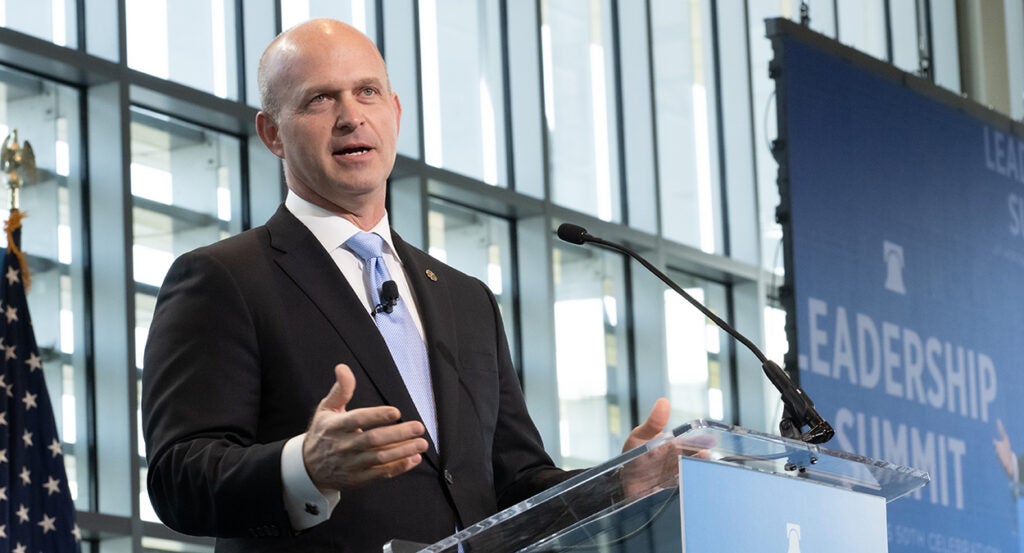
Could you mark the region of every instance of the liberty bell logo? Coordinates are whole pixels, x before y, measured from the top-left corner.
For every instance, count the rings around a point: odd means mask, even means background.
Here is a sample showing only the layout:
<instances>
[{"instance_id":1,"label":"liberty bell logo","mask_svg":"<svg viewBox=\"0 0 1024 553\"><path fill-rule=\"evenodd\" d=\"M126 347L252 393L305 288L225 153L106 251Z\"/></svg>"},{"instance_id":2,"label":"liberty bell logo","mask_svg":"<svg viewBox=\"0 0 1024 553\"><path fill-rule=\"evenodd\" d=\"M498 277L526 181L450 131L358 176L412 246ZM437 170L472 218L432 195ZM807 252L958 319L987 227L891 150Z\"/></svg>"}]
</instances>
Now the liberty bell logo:
<instances>
[{"instance_id":1,"label":"liberty bell logo","mask_svg":"<svg viewBox=\"0 0 1024 553\"><path fill-rule=\"evenodd\" d=\"M883 241L883 257L887 268L886 272L885 289L898 294L905 295L906 291L903 278L904 258L902 246L893 242Z\"/></svg>"},{"instance_id":2,"label":"liberty bell logo","mask_svg":"<svg viewBox=\"0 0 1024 553\"><path fill-rule=\"evenodd\" d=\"M787 534L789 543L787 553L800 553L800 544L801 534L800 525L792 523L787 523Z\"/></svg>"}]
</instances>

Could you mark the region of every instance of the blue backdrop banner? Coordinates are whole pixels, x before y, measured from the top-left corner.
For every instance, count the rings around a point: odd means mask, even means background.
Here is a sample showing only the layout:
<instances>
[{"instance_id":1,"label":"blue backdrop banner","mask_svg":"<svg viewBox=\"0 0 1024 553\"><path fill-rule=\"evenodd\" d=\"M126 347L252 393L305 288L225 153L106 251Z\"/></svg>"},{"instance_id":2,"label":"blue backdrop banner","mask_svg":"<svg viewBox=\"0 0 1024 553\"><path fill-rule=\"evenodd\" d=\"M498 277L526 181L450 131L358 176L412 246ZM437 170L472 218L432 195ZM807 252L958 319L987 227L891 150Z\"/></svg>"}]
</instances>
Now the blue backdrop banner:
<instances>
[{"instance_id":1,"label":"blue backdrop banner","mask_svg":"<svg viewBox=\"0 0 1024 553\"><path fill-rule=\"evenodd\" d=\"M774 72L777 88L781 207L786 254L786 295L790 349L786 364L838 432L828 446L928 471L933 482L912 496L888 505L889 550L893 552L1006 553L1022 551L1018 494L1019 458L1024 448L1024 264L1024 127L956 96L789 23L772 20L768 26L775 50Z\"/></svg>"}]
</instances>

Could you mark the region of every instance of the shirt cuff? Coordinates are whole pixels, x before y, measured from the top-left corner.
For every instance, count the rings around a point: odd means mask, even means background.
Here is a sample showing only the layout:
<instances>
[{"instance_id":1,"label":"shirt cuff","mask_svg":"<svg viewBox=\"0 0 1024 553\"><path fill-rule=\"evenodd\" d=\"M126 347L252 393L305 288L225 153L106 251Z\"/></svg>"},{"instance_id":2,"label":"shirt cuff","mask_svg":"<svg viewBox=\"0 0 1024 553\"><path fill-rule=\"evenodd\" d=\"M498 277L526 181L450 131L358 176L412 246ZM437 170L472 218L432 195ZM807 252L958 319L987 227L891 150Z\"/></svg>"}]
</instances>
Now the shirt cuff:
<instances>
[{"instance_id":1,"label":"shirt cuff","mask_svg":"<svg viewBox=\"0 0 1024 553\"><path fill-rule=\"evenodd\" d=\"M292 527L296 531L305 530L327 521L340 500L340 492L333 490L320 490L312 482L306 470L302 456L302 444L306 434L301 434L288 440L283 448L281 456L281 468L284 496L284 502Z\"/></svg>"}]
</instances>

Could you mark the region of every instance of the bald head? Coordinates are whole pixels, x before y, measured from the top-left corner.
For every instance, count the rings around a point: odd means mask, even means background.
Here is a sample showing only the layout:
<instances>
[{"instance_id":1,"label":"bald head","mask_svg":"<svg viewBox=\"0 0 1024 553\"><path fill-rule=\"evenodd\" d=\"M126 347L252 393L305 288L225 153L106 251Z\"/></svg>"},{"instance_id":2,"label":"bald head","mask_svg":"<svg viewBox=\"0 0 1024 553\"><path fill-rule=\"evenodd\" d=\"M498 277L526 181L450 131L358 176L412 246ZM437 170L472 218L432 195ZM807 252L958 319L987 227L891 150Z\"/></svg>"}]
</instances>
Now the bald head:
<instances>
[{"instance_id":1,"label":"bald head","mask_svg":"<svg viewBox=\"0 0 1024 553\"><path fill-rule=\"evenodd\" d=\"M258 76L263 108L256 116L256 132L271 152L282 160L285 180L290 190L303 199L351 221L363 228L371 228L382 218L385 211L386 183L396 160L401 107L398 97L390 88L385 64L379 51L365 35L349 25L331 19L316 19L301 24L283 33L270 44L261 59Z\"/></svg>"},{"instance_id":2,"label":"bald head","mask_svg":"<svg viewBox=\"0 0 1024 553\"><path fill-rule=\"evenodd\" d=\"M322 18L309 20L299 24L279 34L267 47L261 57L258 67L257 80L262 110L275 119L279 116L282 103L282 86L289 86L289 69L301 61L311 48L321 47L327 41L334 43L340 42L353 49L371 51L386 77L386 67L383 58L373 42L364 34L354 27L338 20ZM390 93L390 82L386 84Z\"/></svg>"}]
</instances>

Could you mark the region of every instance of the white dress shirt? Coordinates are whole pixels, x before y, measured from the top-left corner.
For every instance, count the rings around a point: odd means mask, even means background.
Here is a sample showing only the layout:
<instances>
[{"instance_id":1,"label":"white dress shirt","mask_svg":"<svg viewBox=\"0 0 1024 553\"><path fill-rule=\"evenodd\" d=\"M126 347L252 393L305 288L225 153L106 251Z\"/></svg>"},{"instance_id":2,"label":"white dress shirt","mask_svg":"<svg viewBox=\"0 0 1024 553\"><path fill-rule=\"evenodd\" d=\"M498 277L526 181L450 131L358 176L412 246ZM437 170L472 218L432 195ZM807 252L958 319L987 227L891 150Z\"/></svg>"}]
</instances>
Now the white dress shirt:
<instances>
[{"instance_id":1,"label":"white dress shirt","mask_svg":"<svg viewBox=\"0 0 1024 553\"><path fill-rule=\"evenodd\" d=\"M343 245L349 238L362 230L348 220L333 214L303 199L289 190L284 206L303 223L314 235L334 261L368 312L372 312L373 307L363 261ZM302 453L302 444L305 434L301 434L288 440L282 452L281 465L285 506L294 530L304 530L326 521L340 500L340 493L336 490L320 490L314 485L305 469ZM383 257L391 277L398 286L399 294L410 311L419 333L423 337L424 333L417 307L410 290L408 280L393 245L387 212L370 231L379 234L384 240ZM334 366L321 368L326 371L332 371Z\"/></svg>"}]
</instances>

